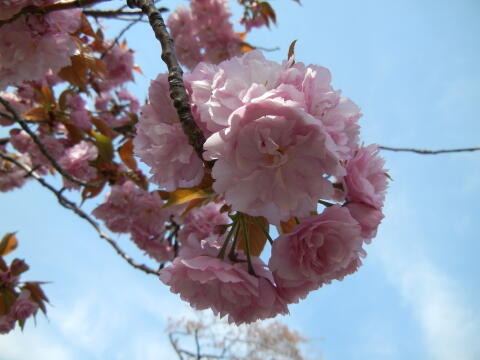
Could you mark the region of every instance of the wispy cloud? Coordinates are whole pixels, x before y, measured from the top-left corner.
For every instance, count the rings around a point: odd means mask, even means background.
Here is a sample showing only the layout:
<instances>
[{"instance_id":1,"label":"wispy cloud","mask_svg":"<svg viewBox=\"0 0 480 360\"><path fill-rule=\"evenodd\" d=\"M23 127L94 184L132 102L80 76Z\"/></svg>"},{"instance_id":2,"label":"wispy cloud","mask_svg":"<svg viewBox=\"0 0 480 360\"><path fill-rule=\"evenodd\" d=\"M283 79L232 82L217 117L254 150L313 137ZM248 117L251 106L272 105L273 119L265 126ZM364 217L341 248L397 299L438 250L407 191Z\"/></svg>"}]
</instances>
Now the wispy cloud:
<instances>
[{"instance_id":1,"label":"wispy cloud","mask_svg":"<svg viewBox=\"0 0 480 360\"><path fill-rule=\"evenodd\" d=\"M469 302L468 296L461 278L456 278L452 275L445 272L427 256L428 252L421 244L433 244L423 239L420 230L416 238L408 240L400 239L398 230L401 222L409 224L410 231L415 232L416 222L410 211L408 206L402 206L402 200L398 198L388 215L393 219L399 219L399 225L393 220L386 227L382 236L386 241L379 245L377 254L386 270L387 276L411 309L424 337L426 352L432 359L441 360L461 359L466 360L475 360L480 358L480 344L477 337L480 332L480 314Z\"/></svg>"}]
</instances>

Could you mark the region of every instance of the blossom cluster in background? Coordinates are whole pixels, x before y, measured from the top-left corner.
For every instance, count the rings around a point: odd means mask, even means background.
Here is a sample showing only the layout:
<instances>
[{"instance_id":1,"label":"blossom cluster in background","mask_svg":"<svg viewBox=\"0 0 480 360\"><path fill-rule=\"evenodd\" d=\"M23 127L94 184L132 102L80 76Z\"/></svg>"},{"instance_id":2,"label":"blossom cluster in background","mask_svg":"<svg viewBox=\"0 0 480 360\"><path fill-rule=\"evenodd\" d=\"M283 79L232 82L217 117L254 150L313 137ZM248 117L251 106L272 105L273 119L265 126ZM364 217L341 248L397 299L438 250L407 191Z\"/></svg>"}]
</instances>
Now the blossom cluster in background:
<instances>
[{"instance_id":1,"label":"blossom cluster in background","mask_svg":"<svg viewBox=\"0 0 480 360\"><path fill-rule=\"evenodd\" d=\"M13 330L16 323L23 329L27 319L32 316L35 316L39 309L45 313L46 311L45 303L49 301L41 288L41 282L24 282L20 281L21 275L26 272L29 268L25 261L17 258L13 259L9 265L3 258L9 254L17 247L18 241L14 233L6 233L0 241L0 334L5 334Z\"/></svg>"}]
</instances>

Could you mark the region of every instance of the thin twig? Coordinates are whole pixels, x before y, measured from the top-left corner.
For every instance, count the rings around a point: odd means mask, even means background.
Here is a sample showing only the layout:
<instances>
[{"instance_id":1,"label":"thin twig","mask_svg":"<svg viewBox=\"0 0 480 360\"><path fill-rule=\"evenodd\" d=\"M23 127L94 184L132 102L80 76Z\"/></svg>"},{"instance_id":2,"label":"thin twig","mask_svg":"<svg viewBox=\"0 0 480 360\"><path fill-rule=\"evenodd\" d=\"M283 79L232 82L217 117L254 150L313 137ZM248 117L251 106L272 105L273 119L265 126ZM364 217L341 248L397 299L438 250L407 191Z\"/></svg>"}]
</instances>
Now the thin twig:
<instances>
[{"instance_id":1,"label":"thin twig","mask_svg":"<svg viewBox=\"0 0 480 360\"><path fill-rule=\"evenodd\" d=\"M124 27L118 34L112 42L110 46L103 52L100 58L103 59L108 52L117 44L118 44L120 39L129 29L142 20L143 16L143 13L140 13L140 17L139 18L134 20Z\"/></svg>"},{"instance_id":2,"label":"thin twig","mask_svg":"<svg viewBox=\"0 0 480 360\"><path fill-rule=\"evenodd\" d=\"M433 155L445 153L467 152L480 151L480 147L450 149L430 150L410 148L396 147L379 146L378 148L382 150L398 152L411 152L423 155Z\"/></svg>"},{"instance_id":3,"label":"thin twig","mask_svg":"<svg viewBox=\"0 0 480 360\"><path fill-rule=\"evenodd\" d=\"M20 162L13 157L3 152L0 152L0 157L12 163L26 171L28 175L32 177L56 196L60 204L65 208L70 210L88 222L96 231L101 238L107 241L122 258L135 268L149 274L158 275L160 273L143 264L139 264L123 251L116 242L107 235L96 222L75 203L66 198L62 193L62 190L57 190L45 180L29 166Z\"/></svg>"},{"instance_id":4,"label":"thin twig","mask_svg":"<svg viewBox=\"0 0 480 360\"><path fill-rule=\"evenodd\" d=\"M201 360L200 349L200 345L198 335L198 328L196 328L194 332L194 335L196 347L196 360Z\"/></svg>"},{"instance_id":5,"label":"thin twig","mask_svg":"<svg viewBox=\"0 0 480 360\"><path fill-rule=\"evenodd\" d=\"M69 9L76 8L92 6L92 5L109 0L75 0L67 2L58 2L44 6L40 7L32 5L24 7L17 13L10 18L0 21L0 27L6 24L14 21L23 15L30 14L40 14L44 15L50 12Z\"/></svg>"},{"instance_id":6,"label":"thin twig","mask_svg":"<svg viewBox=\"0 0 480 360\"><path fill-rule=\"evenodd\" d=\"M102 181L95 183L88 183L81 180L71 175L64 171L55 159L49 152L44 145L37 135L33 132L27 124L25 120L23 120L9 102L0 97L0 102L11 114L13 118L32 139L39 148L42 153L51 163L54 168L63 176L70 181L79 185L86 187L97 187L105 182Z\"/></svg>"},{"instance_id":7,"label":"thin twig","mask_svg":"<svg viewBox=\"0 0 480 360\"><path fill-rule=\"evenodd\" d=\"M177 111L183 131L188 138L190 144L194 149L199 158L202 160L207 168L213 167L213 161L204 161L203 156L203 146L205 138L200 128L195 122L191 111L189 99L183 80L183 72L175 56L173 41L169 34L162 16L155 6L152 0L127 0L128 6L132 8L137 7L141 9L148 17L152 28L161 45L162 51L161 57L167 66L169 74L168 79L170 90L170 96Z\"/></svg>"},{"instance_id":8,"label":"thin twig","mask_svg":"<svg viewBox=\"0 0 480 360\"><path fill-rule=\"evenodd\" d=\"M179 360L184 360L184 359L178 347L178 340L175 340L172 333L170 333L168 334L170 342L173 348L177 354L179 358Z\"/></svg>"}]
</instances>

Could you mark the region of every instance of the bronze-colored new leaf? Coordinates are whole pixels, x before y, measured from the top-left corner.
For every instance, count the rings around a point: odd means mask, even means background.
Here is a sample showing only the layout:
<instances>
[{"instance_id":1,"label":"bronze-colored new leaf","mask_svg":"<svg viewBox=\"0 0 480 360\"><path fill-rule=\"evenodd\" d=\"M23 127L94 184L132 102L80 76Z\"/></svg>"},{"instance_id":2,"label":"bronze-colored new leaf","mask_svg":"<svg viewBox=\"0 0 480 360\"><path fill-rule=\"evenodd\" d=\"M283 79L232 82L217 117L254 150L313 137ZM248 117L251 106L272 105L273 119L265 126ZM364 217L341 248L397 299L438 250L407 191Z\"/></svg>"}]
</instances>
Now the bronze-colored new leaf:
<instances>
[{"instance_id":1,"label":"bronze-colored new leaf","mask_svg":"<svg viewBox=\"0 0 480 360\"><path fill-rule=\"evenodd\" d=\"M5 256L12 252L18 245L18 242L16 238L15 233L9 233L5 234L0 242L0 256Z\"/></svg>"},{"instance_id":2,"label":"bronze-colored new leaf","mask_svg":"<svg viewBox=\"0 0 480 360\"><path fill-rule=\"evenodd\" d=\"M164 192L160 194L163 199L167 200L167 201L163 208L165 208L186 203L196 199L207 198L211 194L204 189L199 187L192 187L194 188L186 189L180 188L170 193ZM166 198L166 193L168 194L168 198Z\"/></svg>"},{"instance_id":3,"label":"bronze-colored new leaf","mask_svg":"<svg viewBox=\"0 0 480 360\"><path fill-rule=\"evenodd\" d=\"M290 233L297 225L298 224L296 219L294 218L296 217L292 217L286 222L281 222L281 227L282 233Z\"/></svg>"},{"instance_id":4,"label":"bronze-colored new leaf","mask_svg":"<svg viewBox=\"0 0 480 360\"><path fill-rule=\"evenodd\" d=\"M118 152L121 159L127 167L133 170L137 170L137 164L135 159L133 156L133 141L134 140L130 139L118 148Z\"/></svg>"},{"instance_id":5,"label":"bronze-colored new leaf","mask_svg":"<svg viewBox=\"0 0 480 360\"><path fill-rule=\"evenodd\" d=\"M40 107L36 107L31 109L22 115L22 118L33 121L37 121L46 120L48 119L48 115L44 107L42 106Z\"/></svg>"},{"instance_id":6,"label":"bronze-colored new leaf","mask_svg":"<svg viewBox=\"0 0 480 360\"><path fill-rule=\"evenodd\" d=\"M246 223L248 238L249 243L250 255L256 256L260 256L265 246L267 240L266 231L268 234L269 225L266 219L262 217L252 217L248 215L244 214L243 216ZM243 250L246 255L246 250L245 237L243 233L243 227L240 227L238 240L237 245L237 249Z\"/></svg>"},{"instance_id":7,"label":"bronze-colored new leaf","mask_svg":"<svg viewBox=\"0 0 480 360\"><path fill-rule=\"evenodd\" d=\"M295 47L297 40L293 40L289 47L288 54L288 58L286 59L290 60L292 57L292 66L295 62Z\"/></svg>"},{"instance_id":8,"label":"bronze-colored new leaf","mask_svg":"<svg viewBox=\"0 0 480 360\"><path fill-rule=\"evenodd\" d=\"M87 91L87 79L88 67L84 60L84 57L80 54L71 57L71 65L63 68L59 71L58 75L64 80L76 86L83 91Z\"/></svg>"}]
</instances>

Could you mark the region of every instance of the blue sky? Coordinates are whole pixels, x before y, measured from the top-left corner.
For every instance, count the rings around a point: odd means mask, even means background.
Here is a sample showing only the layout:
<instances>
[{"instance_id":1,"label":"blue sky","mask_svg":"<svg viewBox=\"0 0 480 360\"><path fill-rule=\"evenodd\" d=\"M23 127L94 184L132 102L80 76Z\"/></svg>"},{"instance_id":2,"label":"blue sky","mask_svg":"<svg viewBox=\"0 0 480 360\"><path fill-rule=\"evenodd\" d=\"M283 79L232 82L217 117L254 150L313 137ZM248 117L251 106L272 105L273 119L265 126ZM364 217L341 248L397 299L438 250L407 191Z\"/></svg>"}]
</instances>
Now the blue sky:
<instances>
[{"instance_id":1,"label":"blue sky","mask_svg":"<svg viewBox=\"0 0 480 360\"><path fill-rule=\"evenodd\" d=\"M383 152L393 178L386 201L385 217L377 236L367 248L368 255L359 271L341 282L336 282L313 293L304 301L290 308L291 315L282 320L310 338L312 353L329 360L355 359L395 359L480 359L480 291L478 279L480 274L478 222L480 181L479 152L430 156ZM477 110L480 103L480 4L477 0L439 1L369 1L347 0L341 1L303 0L303 7L287 0L271 0L278 17L278 27L254 32L248 39L253 44L266 47L280 46L280 51L268 53L267 58L279 61L285 59L290 41L297 39L296 60L326 66L333 73L333 85L363 108L362 135L365 143L426 148L480 146L480 123ZM168 317L191 313L189 308L152 276L148 276L129 267L83 221L60 207L51 195L33 182L21 190L0 195L0 228L2 232L17 231L21 244L15 255L26 259L31 266L29 279L52 281L44 287L51 300L48 320L39 315L36 328L31 321L25 329L0 338L0 359L173 359L164 330ZM159 57L159 47L148 27L138 24L130 33L129 42L144 73L132 88L141 99L146 95L149 80L164 70ZM124 237L117 237L122 246L140 259L149 262ZM97 198L85 207L92 208L101 200ZM163 1L162 5L173 7L174 1Z\"/></svg>"}]
</instances>

